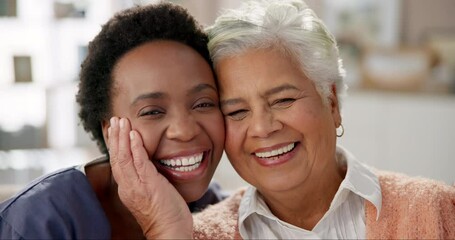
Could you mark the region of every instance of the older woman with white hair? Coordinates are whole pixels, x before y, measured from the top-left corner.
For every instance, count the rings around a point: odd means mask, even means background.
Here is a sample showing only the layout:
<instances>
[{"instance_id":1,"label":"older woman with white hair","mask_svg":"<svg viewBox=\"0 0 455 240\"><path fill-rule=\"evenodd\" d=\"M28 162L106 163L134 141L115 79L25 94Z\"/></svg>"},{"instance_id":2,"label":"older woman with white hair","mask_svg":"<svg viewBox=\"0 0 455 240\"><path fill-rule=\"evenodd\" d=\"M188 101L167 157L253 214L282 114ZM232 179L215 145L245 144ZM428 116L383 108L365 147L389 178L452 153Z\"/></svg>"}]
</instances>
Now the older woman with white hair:
<instances>
[{"instance_id":1,"label":"older woman with white hair","mask_svg":"<svg viewBox=\"0 0 455 240\"><path fill-rule=\"evenodd\" d=\"M245 191L238 192L228 200L211 208L195 217L195 236L202 238L235 237L262 239L321 238L325 239L342 238L455 238L455 188L430 180L414 179L397 174L375 171L354 158L348 151L337 145L337 138L343 135L342 117L340 111L342 97L345 93L344 72L335 40L318 17L304 2L296 0L249 1L239 9L227 11L219 17L214 25L208 29L210 51L220 87L221 109L225 116L226 134L225 150L232 165L242 178L252 185Z\"/></svg>"},{"instance_id":2,"label":"older woman with white hair","mask_svg":"<svg viewBox=\"0 0 455 240\"><path fill-rule=\"evenodd\" d=\"M252 186L240 190L224 201L212 206L193 217L195 238L206 239L224 238L273 239L310 238L314 239L357 238L455 238L455 188L429 179L413 178L398 174L374 170L354 158L348 151L337 145L337 138L343 135L341 100L345 93L344 72L335 40L315 13L299 0L248 1L238 9L224 12L208 30L209 38L209 48L218 80L220 95L220 106L225 118L226 133L225 150L231 163L240 176Z\"/></svg>"}]
</instances>

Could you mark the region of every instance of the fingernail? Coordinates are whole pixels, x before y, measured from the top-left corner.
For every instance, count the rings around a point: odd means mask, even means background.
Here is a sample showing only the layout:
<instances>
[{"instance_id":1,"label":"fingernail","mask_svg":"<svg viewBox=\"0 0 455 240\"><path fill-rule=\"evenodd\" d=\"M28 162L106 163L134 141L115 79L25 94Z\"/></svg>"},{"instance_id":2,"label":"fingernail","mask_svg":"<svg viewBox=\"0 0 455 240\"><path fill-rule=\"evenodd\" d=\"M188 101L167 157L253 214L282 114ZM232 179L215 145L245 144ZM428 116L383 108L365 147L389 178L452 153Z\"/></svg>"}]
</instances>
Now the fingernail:
<instances>
[{"instance_id":1,"label":"fingernail","mask_svg":"<svg viewBox=\"0 0 455 240\"><path fill-rule=\"evenodd\" d=\"M125 125L125 119L121 118L123 119L120 119L120 128L123 129Z\"/></svg>"},{"instance_id":2,"label":"fingernail","mask_svg":"<svg viewBox=\"0 0 455 240\"><path fill-rule=\"evenodd\" d=\"M110 120L110 122L111 126L115 126L116 120L115 122L115 117L112 117Z\"/></svg>"},{"instance_id":3,"label":"fingernail","mask_svg":"<svg viewBox=\"0 0 455 240\"><path fill-rule=\"evenodd\" d=\"M130 136L130 140L134 140L134 136L135 138L134 133L133 131L130 131L129 136Z\"/></svg>"}]
</instances>

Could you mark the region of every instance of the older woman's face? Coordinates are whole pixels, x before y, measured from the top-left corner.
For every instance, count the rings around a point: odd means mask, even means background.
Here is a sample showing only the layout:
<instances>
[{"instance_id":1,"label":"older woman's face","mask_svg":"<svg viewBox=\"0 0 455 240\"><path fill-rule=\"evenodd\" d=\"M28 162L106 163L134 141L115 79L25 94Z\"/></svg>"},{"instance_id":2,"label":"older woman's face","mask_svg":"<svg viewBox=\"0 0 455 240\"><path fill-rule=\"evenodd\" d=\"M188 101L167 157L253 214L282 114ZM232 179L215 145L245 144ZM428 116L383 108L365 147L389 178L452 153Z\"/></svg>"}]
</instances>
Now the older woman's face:
<instances>
[{"instance_id":1,"label":"older woman's face","mask_svg":"<svg viewBox=\"0 0 455 240\"><path fill-rule=\"evenodd\" d=\"M338 103L335 95L329 96L329 104L324 104L323 100L316 90L313 82L306 77L288 58L276 51L268 50L257 50L221 60L217 67L217 74L220 85L221 109L225 117L226 131L226 137L225 150L234 168L246 181L255 186L261 191L280 191L292 189L307 184L314 184L328 166L334 162L336 143L336 126L341 120L338 107Z\"/></svg>"},{"instance_id":2,"label":"older woman's face","mask_svg":"<svg viewBox=\"0 0 455 240\"><path fill-rule=\"evenodd\" d=\"M114 88L112 100L113 116L124 117L129 119L133 128L141 134L146 149L157 170L165 176L177 189L186 201L194 201L201 197L206 190L221 157L224 145L224 125L223 118L218 106L219 98L212 71L209 64L193 49L180 43L168 41L159 41L145 44L133 49L120 59L115 67L113 75L114 81Z\"/></svg>"}]
</instances>

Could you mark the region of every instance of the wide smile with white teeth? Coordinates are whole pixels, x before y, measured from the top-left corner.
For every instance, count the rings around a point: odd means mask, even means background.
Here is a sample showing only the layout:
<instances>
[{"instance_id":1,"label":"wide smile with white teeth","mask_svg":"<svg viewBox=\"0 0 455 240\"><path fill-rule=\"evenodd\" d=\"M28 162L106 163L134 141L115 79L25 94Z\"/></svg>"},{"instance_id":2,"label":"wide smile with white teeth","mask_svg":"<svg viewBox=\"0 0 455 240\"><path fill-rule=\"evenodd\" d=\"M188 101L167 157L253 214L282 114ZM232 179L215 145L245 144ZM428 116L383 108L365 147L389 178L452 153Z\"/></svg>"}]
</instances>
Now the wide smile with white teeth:
<instances>
[{"instance_id":1,"label":"wide smile with white teeth","mask_svg":"<svg viewBox=\"0 0 455 240\"><path fill-rule=\"evenodd\" d=\"M288 145L281 148L266 152L258 152L254 153L255 155L256 156L260 158L268 158L275 157L288 152L292 151L295 147L295 143L292 143Z\"/></svg>"},{"instance_id":2,"label":"wide smile with white teeth","mask_svg":"<svg viewBox=\"0 0 455 240\"><path fill-rule=\"evenodd\" d=\"M159 161L161 164L176 171L183 172L187 172L192 171L198 168L202 161L204 153L200 153L194 155L188 156L178 157L170 159L164 159Z\"/></svg>"}]
</instances>

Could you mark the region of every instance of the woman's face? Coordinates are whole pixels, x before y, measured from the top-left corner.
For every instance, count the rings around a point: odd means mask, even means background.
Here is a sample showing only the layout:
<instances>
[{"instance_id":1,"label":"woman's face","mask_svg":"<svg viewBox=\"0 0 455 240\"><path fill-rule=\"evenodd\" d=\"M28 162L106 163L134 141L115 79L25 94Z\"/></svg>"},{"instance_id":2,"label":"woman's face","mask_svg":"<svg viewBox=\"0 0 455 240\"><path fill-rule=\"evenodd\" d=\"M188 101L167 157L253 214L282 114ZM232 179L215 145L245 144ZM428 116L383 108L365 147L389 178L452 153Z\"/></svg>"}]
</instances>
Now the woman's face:
<instances>
[{"instance_id":1,"label":"woman's face","mask_svg":"<svg viewBox=\"0 0 455 240\"><path fill-rule=\"evenodd\" d=\"M112 100L113 116L125 117L130 120L132 128L138 131L141 135L149 157L159 171L172 183L187 202L194 201L200 198L207 188L221 157L223 149L225 135L223 118L218 105L219 99L212 71L209 65L199 53L184 44L170 41L156 41L136 47L120 58L113 71L114 82Z\"/></svg>"},{"instance_id":2,"label":"woman's face","mask_svg":"<svg viewBox=\"0 0 455 240\"><path fill-rule=\"evenodd\" d=\"M310 80L292 63L290 59L277 51L267 50L249 51L243 54L221 60L216 68L220 86L221 108L225 117L226 131L226 137L225 150L233 166L241 177L264 193L272 191L285 191L315 183L327 167L334 162L336 143L336 126L341 122L336 95L332 94L329 98L329 104L324 104L323 100L316 90L314 83Z\"/></svg>"}]
</instances>

